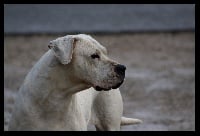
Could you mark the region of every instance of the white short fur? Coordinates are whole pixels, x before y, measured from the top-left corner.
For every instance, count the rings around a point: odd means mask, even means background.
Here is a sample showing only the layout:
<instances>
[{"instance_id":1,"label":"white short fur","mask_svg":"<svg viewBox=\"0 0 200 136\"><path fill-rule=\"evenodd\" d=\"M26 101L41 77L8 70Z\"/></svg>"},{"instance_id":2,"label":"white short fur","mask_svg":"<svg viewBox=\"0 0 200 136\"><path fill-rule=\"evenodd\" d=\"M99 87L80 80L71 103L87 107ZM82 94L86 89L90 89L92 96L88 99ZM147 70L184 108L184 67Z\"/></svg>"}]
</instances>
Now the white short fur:
<instances>
[{"instance_id":1,"label":"white short fur","mask_svg":"<svg viewBox=\"0 0 200 136\"><path fill-rule=\"evenodd\" d=\"M20 89L15 103L15 107L12 114L12 117L9 123L9 130L69 130L76 131L81 130L86 131L88 123L94 124L97 130L120 130L120 126L123 125L141 123L141 120L122 117L123 109L123 103L119 89L112 89L108 91L96 91L93 87L99 86L104 88L108 88L120 82L123 79L117 78L114 68L118 63L108 58L106 48L104 47L90 36L83 34L77 35L66 35L68 36L58 38L50 42L49 47L50 48L33 67L26 77ZM92 59L91 55L97 53L101 58Z\"/></svg>"}]
</instances>

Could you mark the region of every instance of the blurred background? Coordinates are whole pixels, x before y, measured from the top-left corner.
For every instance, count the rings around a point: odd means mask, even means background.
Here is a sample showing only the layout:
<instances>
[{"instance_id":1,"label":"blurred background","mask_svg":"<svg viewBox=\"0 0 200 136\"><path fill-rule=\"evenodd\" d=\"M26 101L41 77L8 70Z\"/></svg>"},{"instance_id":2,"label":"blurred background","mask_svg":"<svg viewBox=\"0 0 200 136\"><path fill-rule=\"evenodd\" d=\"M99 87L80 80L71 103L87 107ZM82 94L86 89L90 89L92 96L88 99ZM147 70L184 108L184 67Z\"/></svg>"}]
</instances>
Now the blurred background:
<instances>
[{"instance_id":1,"label":"blurred background","mask_svg":"<svg viewBox=\"0 0 200 136\"><path fill-rule=\"evenodd\" d=\"M122 126L122 131L183 131L187 130L191 131L195 131L195 31L195 4L5 4L4 7L4 130L7 130L8 124L16 94L26 75L39 58L48 50L47 46L50 41L58 37L70 34L86 33L92 36L108 49L110 57L127 66L126 79L122 86L120 87L124 104L124 115L128 117L138 118L144 121L142 124L127 126ZM92 131L96 129L90 125L88 129Z\"/></svg>"}]
</instances>

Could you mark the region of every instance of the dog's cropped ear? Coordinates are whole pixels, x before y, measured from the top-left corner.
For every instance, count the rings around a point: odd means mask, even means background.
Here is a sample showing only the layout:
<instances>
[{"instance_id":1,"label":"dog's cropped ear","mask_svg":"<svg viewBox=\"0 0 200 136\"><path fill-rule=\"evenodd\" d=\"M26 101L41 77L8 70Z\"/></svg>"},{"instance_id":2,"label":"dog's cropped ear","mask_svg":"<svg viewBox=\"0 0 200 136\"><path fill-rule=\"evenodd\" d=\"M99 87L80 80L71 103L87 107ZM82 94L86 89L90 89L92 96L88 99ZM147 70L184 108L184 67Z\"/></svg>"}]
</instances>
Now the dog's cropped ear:
<instances>
[{"instance_id":1,"label":"dog's cropped ear","mask_svg":"<svg viewBox=\"0 0 200 136\"><path fill-rule=\"evenodd\" d=\"M48 44L49 49L52 49L54 53L54 54L62 64L67 64L71 62L73 52L74 48L74 46L75 38L71 36L67 36L59 38L58 38L54 40L50 41L49 46Z\"/></svg>"}]
</instances>

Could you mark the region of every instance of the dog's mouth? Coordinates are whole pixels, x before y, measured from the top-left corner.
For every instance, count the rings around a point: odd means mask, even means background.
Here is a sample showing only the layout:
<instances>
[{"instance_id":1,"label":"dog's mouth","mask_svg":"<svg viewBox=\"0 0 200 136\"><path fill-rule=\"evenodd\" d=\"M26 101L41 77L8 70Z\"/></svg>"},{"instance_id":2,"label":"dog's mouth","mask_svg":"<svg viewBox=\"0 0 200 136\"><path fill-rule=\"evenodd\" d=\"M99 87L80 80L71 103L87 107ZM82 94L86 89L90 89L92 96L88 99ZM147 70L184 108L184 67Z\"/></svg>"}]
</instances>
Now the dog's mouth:
<instances>
[{"instance_id":1,"label":"dog's mouth","mask_svg":"<svg viewBox=\"0 0 200 136\"><path fill-rule=\"evenodd\" d=\"M114 86L108 88L104 88L99 86L96 86L94 87L96 91L108 91L112 89L117 89L119 86L120 88L120 86L124 81L123 79L122 81Z\"/></svg>"}]
</instances>

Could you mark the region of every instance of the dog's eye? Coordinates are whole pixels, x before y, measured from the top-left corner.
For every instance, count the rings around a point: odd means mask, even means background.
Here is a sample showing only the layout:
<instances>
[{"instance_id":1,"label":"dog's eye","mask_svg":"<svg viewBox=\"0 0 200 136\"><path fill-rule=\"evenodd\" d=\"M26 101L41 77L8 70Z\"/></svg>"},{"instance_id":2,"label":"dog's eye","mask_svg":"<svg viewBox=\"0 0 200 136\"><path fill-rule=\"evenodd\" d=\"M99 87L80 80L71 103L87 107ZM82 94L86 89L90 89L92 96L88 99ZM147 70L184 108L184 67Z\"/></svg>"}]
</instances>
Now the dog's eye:
<instances>
[{"instance_id":1,"label":"dog's eye","mask_svg":"<svg viewBox=\"0 0 200 136\"><path fill-rule=\"evenodd\" d=\"M92 59L99 58L101 57L97 54L92 54L91 57Z\"/></svg>"}]
</instances>

